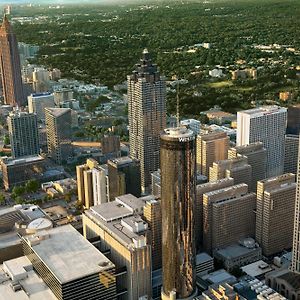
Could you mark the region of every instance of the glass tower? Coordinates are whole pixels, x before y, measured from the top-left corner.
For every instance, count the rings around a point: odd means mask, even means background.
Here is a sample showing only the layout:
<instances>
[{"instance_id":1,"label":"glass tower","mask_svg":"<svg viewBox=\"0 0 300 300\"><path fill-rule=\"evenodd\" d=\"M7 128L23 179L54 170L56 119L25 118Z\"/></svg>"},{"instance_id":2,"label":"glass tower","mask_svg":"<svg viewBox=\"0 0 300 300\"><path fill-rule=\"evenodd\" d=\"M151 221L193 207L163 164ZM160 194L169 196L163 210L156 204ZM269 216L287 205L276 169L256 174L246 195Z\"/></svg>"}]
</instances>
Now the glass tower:
<instances>
[{"instance_id":1,"label":"glass tower","mask_svg":"<svg viewBox=\"0 0 300 300\"><path fill-rule=\"evenodd\" d=\"M165 129L161 136L160 160L161 166L161 190L162 212L162 252L163 280L162 299L193 299L196 290L195 285L195 248L194 225L195 182L196 162L196 140L193 131L184 127L173 128Z\"/></svg>"}]
</instances>

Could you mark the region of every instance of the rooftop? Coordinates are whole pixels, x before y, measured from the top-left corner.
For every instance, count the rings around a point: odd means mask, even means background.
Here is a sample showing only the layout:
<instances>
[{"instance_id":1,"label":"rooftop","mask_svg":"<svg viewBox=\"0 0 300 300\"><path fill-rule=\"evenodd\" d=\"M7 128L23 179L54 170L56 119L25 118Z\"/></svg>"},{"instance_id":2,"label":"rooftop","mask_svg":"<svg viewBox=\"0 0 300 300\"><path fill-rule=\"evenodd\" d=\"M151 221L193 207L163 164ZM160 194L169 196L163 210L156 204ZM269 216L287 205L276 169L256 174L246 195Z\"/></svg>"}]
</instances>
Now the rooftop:
<instances>
[{"instance_id":1,"label":"rooftop","mask_svg":"<svg viewBox=\"0 0 300 300\"><path fill-rule=\"evenodd\" d=\"M27 204L25 205L16 205L13 207L2 209L0 209L0 248L5 248L13 245L20 244L20 239L17 235L18 231L15 225L17 223L24 224L28 224L36 219L45 217L45 213L36 205Z\"/></svg>"},{"instance_id":2,"label":"rooftop","mask_svg":"<svg viewBox=\"0 0 300 300\"><path fill-rule=\"evenodd\" d=\"M117 200L92 207L84 212L86 216L93 221L117 240L126 247L134 249L146 246L146 239L144 235L145 232L148 228L147 224L142 220L140 216L143 212L143 208L148 200L148 198L137 198L130 194L116 197Z\"/></svg>"},{"instance_id":3,"label":"rooftop","mask_svg":"<svg viewBox=\"0 0 300 300\"><path fill-rule=\"evenodd\" d=\"M194 132L191 130L185 127L176 127L174 128L168 128L164 130L161 136L163 137L178 138L194 138L195 136Z\"/></svg>"},{"instance_id":4,"label":"rooftop","mask_svg":"<svg viewBox=\"0 0 300 300\"><path fill-rule=\"evenodd\" d=\"M254 251L257 251L258 248L256 247L252 248L248 248L238 244L234 244L221 249L220 249L216 251L218 254L222 256L226 259L232 259L240 257L248 254Z\"/></svg>"},{"instance_id":5,"label":"rooftop","mask_svg":"<svg viewBox=\"0 0 300 300\"><path fill-rule=\"evenodd\" d=\"M251 117L261 117L267 115L280 113L284 112L288 112L286 108L274 105L272 106L264 106L252 109L241 111L237 113L243 115L248 115Z\"/></svg>"},{"instance_id":6,"label":"rooftop","mask_svg":"<svg viewBox=\"0 0 300 300\"><path fill-rule=\"evenodd\" d=\"M131 158L127 156L123 157L121 157L112 159L107 162L117 165L115 166L121 166L123 165L132 163L134 160Z\"/></svg>"},{"instance_id":7,"label":"rooftop","mask_svg":"<svg viewBox=\"0 0 300 300\"><path fill-rule=\"evenodd\" d=\"M216 284L224 282L232 283L236 282L236 278L232 275L227 272L223 269L219 269L221 270L216 271L201 277L204 280L210 283L211 284Z\"/></svg>"},{"instance_id":8,"label":"rooftop","mask_svg":"<svg viewBox=\"0 0 300 300\"><path fill-rule=\"evenodd\" d=\"M265 274L273 270L271 266L270 266L265 262L263 260L259 260L259 261L252 263L242 267L242 270L247 274L250 276L255 277Z\"/></svg>"},{"instance_id":9,"label":"rooftop","mask_svg":"<svg viewBox=\"0 0 300 300\"><path fill-rule=\"evenodd\" d=\"M66 113L71 111L71 109L69 108L45 108L45 111L49 111L54 117L58 117L64 115Z\"/></svg>"},{"instance_id":10,"label":"rooftop","mask_svg":"<svg viewBox=\"0 0 300 300\"><path fill-rule=\"evenodd\" d=\"M5 262L5 266L0 264L0 299L19 300L41 300L39 299L48 300L57 300L53 293L33 269L32 265L28 258L24 256L11 260ZM11 285L12 285L13 281L12 277L17 278L20 285L21 289L17 291L14 291Z\"/></svg>"},{"instance_id":11,"label":"rooftop","mask_svg":"<svg viewBox=\"0 0 300 300\"><path fill-rule=\"evenodd\" d=\"M107 270L113 268L114 266L106 257L91 244L71 225L66 225L42 231L35 235L23 237L24 240L30 245L32 249L45 264L49 269L53 273L60 283L64 283Z\"/></svg>"},{"instance_id":12,"label":"rooftop","mask_svg":"<svg viewBox=\"0 0 300 300\"><path fill-rule=\"evenodd\" d=\"M31 97L36 98L46 97L53 96L53 94L49 92L44 92L46 93L34 93L30 95Z\"/></svg>"},{"instance_id":13,"label":"rooftop","mask_svg":"<svg viewBox=\"0 0 300 300\"><path fill-rule=\"evenodd\" d=\"M291 272L288 272L280 276L279 277L289 284L289 285L295 289L295 290L300 291L300 274L295 273Z\"/></svg>"},{"instance_id":14,"label":"rooftop","mask_svg":"<svg viewBox=\"0 0 300 300\"><path fill-rule=\"evenodd\" d=\"M136 212L142 212L143 208L145 204L146 200L141 199L134 196L130 194L125 194L127 195L118 196L115 201L108 202L103 204L91 207L91 211L99 217L106 222L110 222L116 220L129 216Z\"/></svg>"},{"instance_id":15,"label":"rooftop","mask_svg":"<svg viewBox=\"0 0 300 300\"><path fill-rule=\"evenodd\" d=\"M33 156L28 156L16 159L9 158L5 159L2 159L2 162L7 166L18 165L30 163L35 162L41 161L39 162L41 162L45 159L42 156L38 155L31 155Z\"/></svg>"}]
</instances>

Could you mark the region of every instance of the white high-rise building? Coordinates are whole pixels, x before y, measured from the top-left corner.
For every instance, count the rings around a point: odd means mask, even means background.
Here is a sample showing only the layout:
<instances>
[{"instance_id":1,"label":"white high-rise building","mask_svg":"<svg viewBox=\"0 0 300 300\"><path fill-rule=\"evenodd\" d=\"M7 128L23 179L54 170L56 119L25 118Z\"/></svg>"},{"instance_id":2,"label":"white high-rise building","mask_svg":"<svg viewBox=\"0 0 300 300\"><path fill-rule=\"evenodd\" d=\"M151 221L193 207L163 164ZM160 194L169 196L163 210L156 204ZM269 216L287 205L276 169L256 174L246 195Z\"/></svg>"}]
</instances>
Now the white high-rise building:
<instances>
[{"instance_id":1,"label":"white high-rise building","mask_svg":"<svg viewBox=\"0 0 300 300\"><path fill-rule=\"evenodd\" d=\"M165 105L166 92L165 79L160 74L156 65L152 63L148 50L144 49L142 57L132 74L127 77L128 85L128 103L129 125L130 157L140 160L141 178L141 186L143 192L150 189L151 181L151 172L156 171L159 167L159 152L160 144L159 140L161 131L166 128L166 103Z\"/></svg>"},{"instance_id":2,"label":"white high-rise building","mask_svg":"<svg viewBox=\"0 0 300 300\"><path fill-rule=\"evenodd\" d=\"M45 120L45 113L44 108L48 107L52 108L55 107L54 99L54 95L50 93L39 93L37 94L31 94L28 98L28 108L30 113L35 113L37 116L38 120Z\"/></svg>"},{"instance_id":3,"label":"white high-rise building","mask_svg":"<svg viewBox=\"0 0 300 300\"><path fill-rule=\"evenodd\" d=\"M96 167L92 169L92 173L93 193L93 197L94 205L100 205L100 204L108 202L107 189L107 177L104 170L97 166Z\"/></svg>"},{"instance_id":4,"label":"white high-rise building","mask_svg":"<svg viewBox=\"0 0 300 300\"><path fill-rule=\"evenodd\" d=\"M274 177L282 174L284 169L284 157L285 135L287 120L287 109L279 106L265 106L244 111L238 112L237 117L237 146L246 145L257 142L262 142L267 151L267 177Z\"/></svg>"}]
</instances>

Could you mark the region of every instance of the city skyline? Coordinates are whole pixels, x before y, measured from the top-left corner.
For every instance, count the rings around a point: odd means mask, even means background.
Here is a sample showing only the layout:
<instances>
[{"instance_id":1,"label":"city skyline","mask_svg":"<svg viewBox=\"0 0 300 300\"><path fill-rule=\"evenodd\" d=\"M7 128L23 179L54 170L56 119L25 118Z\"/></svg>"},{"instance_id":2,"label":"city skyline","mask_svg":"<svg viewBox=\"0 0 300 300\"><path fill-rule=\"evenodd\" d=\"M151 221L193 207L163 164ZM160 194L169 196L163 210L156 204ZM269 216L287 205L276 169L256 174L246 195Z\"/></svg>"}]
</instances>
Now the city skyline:
<instances>
[{"instance_id":1,"label":"city skyline","mask_svg":"<svg viewBox=\"0 0 300 300\"><path fill-rule=\"evenodd\" d=\"M2 83L0 90L0 291L0 300L38 299L61 300L233 300L300 300L300 163L299 140L300 66L299 22L300 2L292 0L282 5L273 0L171 1L138 1L89 3L85 1L79 4L67 0L43 5L38 3L4 6L5 15L0 33ZM8 93L18 86L24 87L21 105Z\"/></svg>"}]
</instances>

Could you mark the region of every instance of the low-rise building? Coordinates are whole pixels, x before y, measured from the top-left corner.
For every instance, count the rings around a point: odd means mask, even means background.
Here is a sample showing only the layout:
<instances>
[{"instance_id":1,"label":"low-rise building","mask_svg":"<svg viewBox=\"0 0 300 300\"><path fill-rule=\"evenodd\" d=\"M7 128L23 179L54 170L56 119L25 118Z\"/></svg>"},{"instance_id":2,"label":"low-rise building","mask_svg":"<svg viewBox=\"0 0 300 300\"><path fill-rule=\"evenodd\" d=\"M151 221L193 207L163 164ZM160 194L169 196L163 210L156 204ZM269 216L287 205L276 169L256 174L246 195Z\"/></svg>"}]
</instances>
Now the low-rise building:
<instances>
[{"instance_id":1,"label":"low-rise building","mask_svg":"<svg viewBox=\"0 0 300 300\"><path fill-rule=\"evenodd\" d=\"M253 239L250 238L242 240L239 244L235 243L224 248L218 249L214 252L214 257L223 263L225 268L229 271L236 268L258 261L262 258L262 252L261 248L257 245Z\"/></svg>"},{"instance_id":2,"label":"low-rise building","mask_svg":"<svg viewBox=\"0 0 300 300\"><path fill-rule=\"evenodd\" d=\"M64 178L65 174L63 168L55 166L53 163L39 155L35 155L33 156L29 156L17 159L7 158L2 158L1 163L2 170L3 176L3 182L5 190L9 190L15 186L24 184L26 182L31 179L35 179L41 182L45 182L51 180L55 180Z\"/></svg>"}]
</instances>

